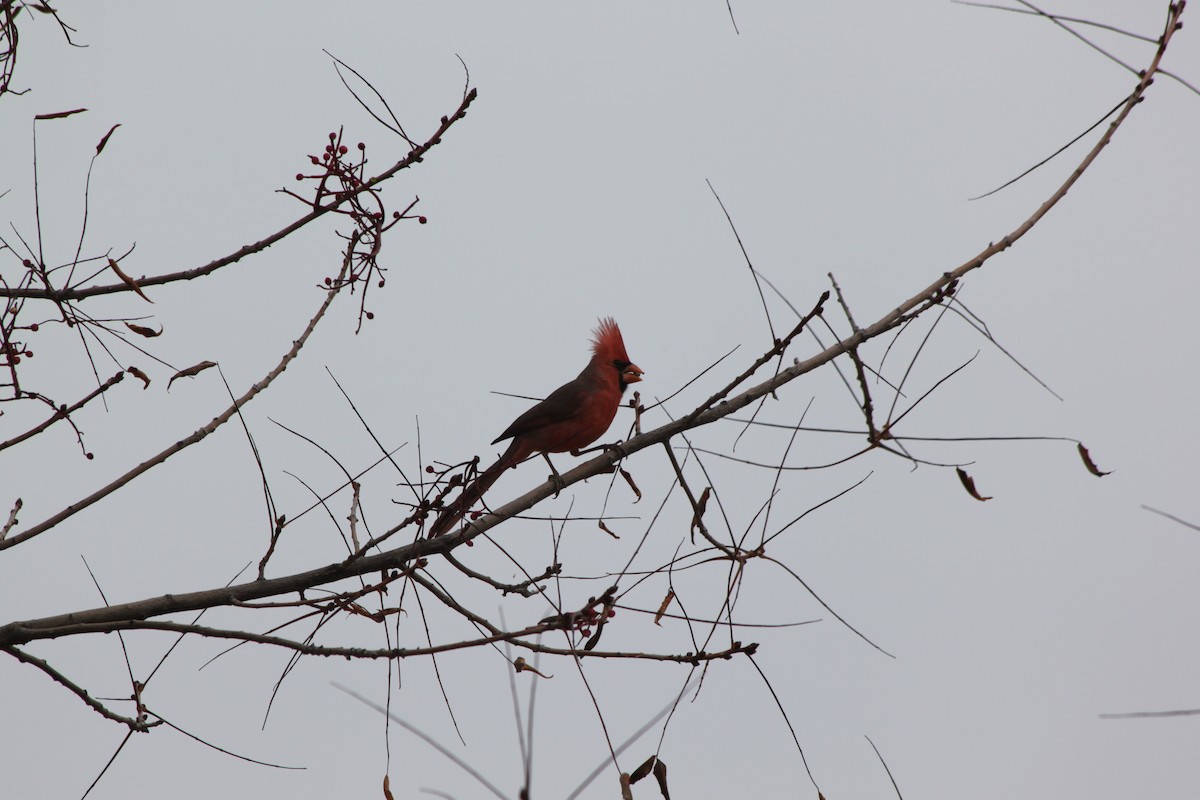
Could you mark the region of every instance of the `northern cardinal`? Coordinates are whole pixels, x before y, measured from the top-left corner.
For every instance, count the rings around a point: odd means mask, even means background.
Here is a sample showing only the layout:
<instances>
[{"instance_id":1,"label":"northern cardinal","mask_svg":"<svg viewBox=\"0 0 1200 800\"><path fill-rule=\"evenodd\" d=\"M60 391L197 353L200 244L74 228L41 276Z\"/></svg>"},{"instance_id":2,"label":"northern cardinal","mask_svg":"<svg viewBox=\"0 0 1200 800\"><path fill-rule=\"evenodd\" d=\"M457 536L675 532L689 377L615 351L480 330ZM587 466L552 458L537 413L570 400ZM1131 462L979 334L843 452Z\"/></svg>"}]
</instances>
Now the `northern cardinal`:
<instances>
[{"instance_id":1,"label":"northern cardinal","mask_svg":"<svg viewBox=\"0 0 1200 800\"><path fill-rule=\"evenodd\" d=\"M511 438L512 442L502 456L463 490L455 500L443 509L429 529L429 537L443 535L477 502L506 469L513 467L534 453L577 452L604 435L614 418L623 393L629 384L642 380L643 371L631 362L626 352L621 333L615 321L610 317L601 320L594 332L591 359L580 374L518 417L491 444Z\"/></svg>"}]
</instances>

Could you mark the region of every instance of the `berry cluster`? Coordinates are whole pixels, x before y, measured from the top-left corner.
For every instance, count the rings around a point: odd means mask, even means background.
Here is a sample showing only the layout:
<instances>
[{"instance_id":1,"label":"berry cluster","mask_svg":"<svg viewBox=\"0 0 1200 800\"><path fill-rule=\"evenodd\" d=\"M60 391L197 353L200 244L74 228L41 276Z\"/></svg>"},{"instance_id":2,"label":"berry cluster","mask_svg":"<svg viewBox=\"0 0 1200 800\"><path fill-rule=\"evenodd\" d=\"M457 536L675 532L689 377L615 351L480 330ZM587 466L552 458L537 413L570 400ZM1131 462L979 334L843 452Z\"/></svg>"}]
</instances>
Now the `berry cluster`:
<instances>
[{"instance_id":1,"label":"berry cluster","mask_svg":"<svg viewBox=\"0 0 1200 800\"><path fill-rule=\"evenodd\" d=\"M384 233L403 220L415 219L419 224L427 224L426 216L409 214L420 199L415 199L402 211L394 211L388 216L382 196L381 178L368 176L366 172L368 162L365 143L356 143L354 155L343 141L343 130L330 133L321 155L309 155L311 165L318 168L313 174L297 173L296 181L309 181L315 184L311 197L306 198L289 190L282 191L310 205L315 213L334 213L346 216L354 225L352 232L340 234L347 240L348 271L338 278L326 277L322 283L329 289L362 286L359 324L375 317L366 307L367 290L372 283L381 288L386 284L385 269L377 262Z\"/></svg>"}]
</instances>

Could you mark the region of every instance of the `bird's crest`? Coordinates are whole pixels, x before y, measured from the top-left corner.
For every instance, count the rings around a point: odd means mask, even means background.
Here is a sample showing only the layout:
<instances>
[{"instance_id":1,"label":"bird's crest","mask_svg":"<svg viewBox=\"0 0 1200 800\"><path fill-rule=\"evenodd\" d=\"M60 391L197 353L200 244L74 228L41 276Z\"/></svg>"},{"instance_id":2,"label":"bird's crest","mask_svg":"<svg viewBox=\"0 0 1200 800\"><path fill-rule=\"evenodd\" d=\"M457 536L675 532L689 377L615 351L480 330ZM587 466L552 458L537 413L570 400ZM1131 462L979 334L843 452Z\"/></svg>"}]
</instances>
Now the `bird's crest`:
<instances>
[{"instance_id":1,"label":"bird's crest","mask_svg":"<svg viewBox=\"0 0 1200 800\"><path fill-rule=\"evenodd\" d=\"M618 361L628 364L630 360L626 352L620 329L614 319L609 316L600 320L594 334L592 351L595 357L603 361Z\"/></svg>"}]
</instances>

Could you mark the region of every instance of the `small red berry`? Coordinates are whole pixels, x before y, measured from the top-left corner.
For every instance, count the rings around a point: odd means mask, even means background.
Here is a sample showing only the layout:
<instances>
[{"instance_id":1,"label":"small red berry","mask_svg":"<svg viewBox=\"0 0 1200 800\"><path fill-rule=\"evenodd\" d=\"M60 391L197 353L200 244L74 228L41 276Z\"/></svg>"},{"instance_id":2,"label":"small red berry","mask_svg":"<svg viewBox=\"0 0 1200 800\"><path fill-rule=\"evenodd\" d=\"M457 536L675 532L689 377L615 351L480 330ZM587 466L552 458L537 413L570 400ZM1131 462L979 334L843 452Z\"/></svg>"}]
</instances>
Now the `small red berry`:
<instances>
[{"instance_id":1,"label":"small red berry","mask_svg":"<svg viewBox=\"0 0 1200 800\"><path fill-rule=\"evenodd\" d=\"M434 468L432 465L428 465L425 469L426 474L431 474L434 472Z\"/></svg>"},{"instance_id":2,"label":"small red berry","mask_svg":"<svg viewBox=\"0 0 1200 800\"><path fill-rule=\"evenodd\" d=\"M346 145L341 145L338 149L339 153L344 154L348 152L348 147L344 146Z\"/></svg>"},{"instance_id":3,"label":"small red berry","mask_svg":"<svg viewBox=\"0 0 1200 800\"><path fill-rule=\"evenodd\" d=\"M357 148L360 150L365 150L365 145L363 142L359 142L358 144L357 142Z\"/></svg>"},{"instance_id":4,"label":"small red berry","mask_svg":"<svg viewBox=\"0 0 1200 800\"><path fill-rule=\"evenodd\" d=\"M301 173L297 173L295 177L297 181L301 181L304 179L304 175Z\"/></svg>"},{"instance_id":5,"label":"small red berry","mask_svg":"<svg viewBox=\"0 0 1200 800\"><path fill-rule=\"evenodd\" d=\"M29 326L29 330L32 332L37 332L39 328L38 323L34 323Z\"/></svg>"},{"instance_id":6,"label":"small red berry","mask_svg":"<svg viewBox=\"0 0 1200 800\"><path fill-rule=\"evenodd\" d=\"M399 211L394 211L392 215L393 219L398 219L402 216L401 215Z\"/></svg>"},{"instance_id":7,"label":"small red berry","mask_svg":"<svg viewBox=\"0 0 1200 800\"><path fill-rule=\"evenodd\" d=\"M335 141L337 137L336 133L332 132L329 134L329 138L331 141Z\"/></svg>"},{"instance_id":8,"label":"small red berry","mask_svg":"<svg viewBox=\"0 0 1200 800\"><path fill-rule=\"evenodd\" d=\"M374 315L373 312L369 311L365 312L365 317L369 320L370 320L374 319Z\"/></svg>"},{"instance_id":9,"label":"small red berry","mask_svg":"<svg viewBox=\"0 0 1200 800\"><path fill-rule=\"evenodd\" d=\"M419 216L418 219L419 224L423 225L427 223L427 218L424 216Z\"/></svg>"},{"instance_id":10,"label":"small red berry","mask_svg":"<svg viewBox=\"0 0 1200 800\"><path fill-rule=\"evenodd\" d=\"M94 458L94 454L88 451L85 455L88 460L93 460Z\"/></svg>"},{"instance_id":11,"label":"small red berry","mask_svg":"<svg viewBox=\"0 0 1200 800\"><path fill-rule=\"evenodd\" d=\"M332 281L330 277L325 277L324 280L324 284L328 286L331 285Z\"/></svg>"}]
</instances>

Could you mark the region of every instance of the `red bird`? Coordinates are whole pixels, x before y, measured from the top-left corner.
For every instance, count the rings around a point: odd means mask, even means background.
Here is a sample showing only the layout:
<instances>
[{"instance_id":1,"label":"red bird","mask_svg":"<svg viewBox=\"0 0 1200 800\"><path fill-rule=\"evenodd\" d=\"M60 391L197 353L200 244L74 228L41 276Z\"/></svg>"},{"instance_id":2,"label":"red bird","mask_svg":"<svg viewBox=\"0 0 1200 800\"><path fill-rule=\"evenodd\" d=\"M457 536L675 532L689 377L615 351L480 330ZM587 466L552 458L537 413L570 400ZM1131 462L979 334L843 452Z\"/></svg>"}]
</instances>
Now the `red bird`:
<instances>
[{"instance_id":1,"label":"red bird","mask_svg":"<svg viewBox=\"0 0 1200 800\"><path fill-rule=\"evenodd\" d=\"M513 467L535 453L570 452L575 455L603 435L613 421L623 393L629 384L642 380L643 371L631 362L626 352L621 333L612 317L601 320L594 333L591 359L580 374L518 417L492 444L511 438L512 442L502 456L463 490L457 498L441 512L430 528L429 537L440 536L449 530L508 468Z\"/></svg>"}]
</instances>

